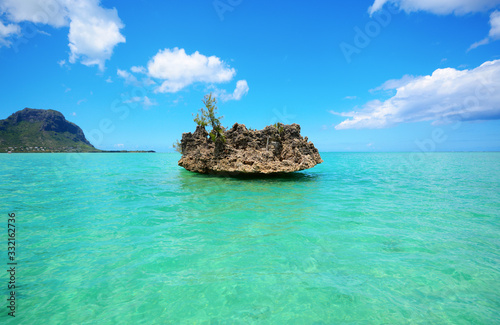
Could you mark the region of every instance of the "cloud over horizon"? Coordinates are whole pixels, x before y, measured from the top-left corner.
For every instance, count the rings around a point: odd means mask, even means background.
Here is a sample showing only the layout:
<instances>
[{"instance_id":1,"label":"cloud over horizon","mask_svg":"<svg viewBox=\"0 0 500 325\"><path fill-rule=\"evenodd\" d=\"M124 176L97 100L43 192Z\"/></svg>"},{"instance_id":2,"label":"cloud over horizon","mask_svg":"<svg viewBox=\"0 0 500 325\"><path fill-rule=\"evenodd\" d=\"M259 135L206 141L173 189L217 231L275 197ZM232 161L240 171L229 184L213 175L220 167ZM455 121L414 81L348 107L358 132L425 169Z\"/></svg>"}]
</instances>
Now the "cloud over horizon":
<instances>
[{"instance_id":1,"label":"cloud over horizon","mask_svg":"<svg viewBox=\"0 0 500 325\"><path fill-rule=\"evenodd\" d=\"M216 90L215 95L219 98L224 102L232 100L240 100L243 96L247 94L249 90L248 84L246 80L238 80L236 84L235 90L233 92L228 94L225 90Z\"/></svg>"},{"instance_id":2,"label":"cloud over horizon","mask_svg":"<svg viewBox=\"0 0 500 325\"><path fill-rule=\"evenodd\" d=\"M161 50L147 63L147 74L151 77L162 81L161 85L155 89L156 92L165 93L174 93L196 82L207 83L221 83L230 81L236 73L235 69L230 67L218 57L214 56L207 57L197 51L190 55L186 54L185 50L176 47L173 49L167 49ZM133 67L138 71L143 70L139 67Z\"/></svg>"},{"instance_id":3,"label":"cloud over horizon","mask_svg":"<svg viewBox=\"0 0 500 325\"><path fill-rule=\"evenodd\" d=\"M389 3L394 5L400 10L410 13L420 11L424 11L438 15L446 15L450 14L461 15L465 15L470 13L483 12L494 9L500 5L500 0L476 0L472 1L468 0L374 0L373 4L368 9L369 14L372 15L378 11L382 10L384 6ZM491 27L488 36L483 39L472 44L467 51L469 51L478 47L500 39L500 12L495 9L490 15L489 23Z\"/></svg>"},{"instance_id":4,"label":"cloud over horizon","mask_svg":"<svg viewBox=\"0 0 500 325\"><path fill-rule=\"evenodd\" d=\"M117 75L122 78L124 79L125 83L130 84L136 84L138 81L136 77L127 71L125 70L117 69Z\"/></svg>"},{"instance_id":5,"label":"cloud over horizon","mask_svg":"<svg viewBox=\"0 0 500 325\"><path fill-rule=\"evenodd\" d=\"M108 9L101 7L99 0L22 0L0 0L0 16L3 15L9 24L5 25L5 22L0 21L0 46L11 46L14 35L21 37L21 29L19 23L26 22L48 25L56 28L69 27L69 34L68 34L70 53L68 61L72 63L79 61L83 64L89 66L96 65L102 71L105 66L105 62L111 58L115 46L126 41L120 31L124 26L117 14L116 9Z\"/></svg>"},{"instance_id":6,"label":"cloud over horizon","mask_svg":"<svg viewBox=\"0 0 500 325\"><path fill-rule=\"evenodd\" d=\"M4 46L9 47L10 47L12 43L9 39L11 36L15 35L19 35L21 31L20 26L15 24L10 24L4 25L0 20L0 47Z\"/></svg>"},{"instance_id":7,"label":"cloud over horizon","mask_svg":"<svg viewBox=\"0 0 500 325\"><path fill-rule=\"evenodd\" d=\"M147 76L142 82L142 86L154 86L154 93L176 93L194 84L199 83L208 84L208 87L214 90L215 95L222 101L239 100L248 93L249 89L246 79L237 81L235 90L231 93L227 93L227 91L216 88L214 84L226 83L232 80L236 74L236 70L230 66L221 59L215 56L205 56L197 51L188 55L184 49L175 47L176 48L159 50L155 56L147 62L147 67L141 66L132 66L129 71L117 69L117 75L124 79L126 83L138 84L138 78L133 74L141 74ZM154 82L155 79L158 83Z\"/></svg>"},{"instance_id":8,"label":"cloud over horizon","mask_svg":"<svg viewBox=\"0 0 500 325\"><path fill-rule=\"evenodd\" d=\"M349 118L335 126L336 129L361 129L366 128L370 129L391 127L403 123L430 121L434 124L444 124L456 121L471 121L500 119L500 60L485 62L477 68L469 70L457 70L453 68L437 69L430 75L410 78L406 76L399 80L392 80L377 88L385 90L392 88L397 93L386 101L374 100L367 103L360 109L349 112L340 112L331 111L332 114Z\"/></svg>"},{"instance_id":9,"label":"cloud over horizon","mask_svg":"<svg viewBox=\"0 0 500 325\"><path fill-rule=\"evenodd\" d=\"M489 34L487 37L482 40L475 43L470 46L469 50L471 50L478 47L478 46L485 45L491 42L491 41L495 41L500 39L500 11L495 11L490 14L490 19L489 21L490 25L490 29Z\"/></svg>"},{"instance_id":10,"label":"cloud over horizon","mask_svg":"<svg viewBox=\"0 0 500 325\"><path fill-rule=\"evenodd\" d=\"M386 3L390 3L398 7L399 9L408 13L419 11L426 11L434 14L443 15L451 14L460 15L464 15L468 13L489 11L489 10L500 4L500 0L421 0L375 0L368 10L371 15L380 10L381 10Z\"/></svg>"},{"instance_id":11,"label":"cloud over horizon","mask_svg":"<svg viewBox=\"0 0 500 325\"><path fill-rule=\"evenodd\" d=\"M151 105L152 106L158 105L156 101L152 100L147 96L142 96L144 97L139 96L135 96L123 102L124 103L130 104L135 103L140 103L145 109L149 109Z\"/></svg>"}]
</instances>

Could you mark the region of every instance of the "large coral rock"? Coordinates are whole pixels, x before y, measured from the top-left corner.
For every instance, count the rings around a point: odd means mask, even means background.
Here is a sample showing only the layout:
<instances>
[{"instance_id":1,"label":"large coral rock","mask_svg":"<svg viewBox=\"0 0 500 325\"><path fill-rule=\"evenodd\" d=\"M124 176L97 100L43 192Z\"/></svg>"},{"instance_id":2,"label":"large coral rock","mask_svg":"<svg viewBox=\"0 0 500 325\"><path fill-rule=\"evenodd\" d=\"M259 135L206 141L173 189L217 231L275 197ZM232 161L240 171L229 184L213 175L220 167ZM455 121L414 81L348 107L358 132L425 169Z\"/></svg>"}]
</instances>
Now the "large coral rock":
<instances>
[{"instance_id":1,"label":"large coral rock","mask_svg":"<svg viewBox=\"0 0 500 325\"><path fill-rule=\"evenodd\" d=\"M183 133L181 142L182 158L178 161L179 165L190 171L208 174L223 174L227 175L240 174L256 174L287 173L311 168L323 161L313 143L308 141L307 137L303 138L300 134L300 128L299 124L284 125L280 128L273 126L268 126L261 130L248 130L245 125L236 123L230 130L224 132L227 141L215 151L215 146L204 127L197 126L195 133Z\"/></svg>"}]
</instances>

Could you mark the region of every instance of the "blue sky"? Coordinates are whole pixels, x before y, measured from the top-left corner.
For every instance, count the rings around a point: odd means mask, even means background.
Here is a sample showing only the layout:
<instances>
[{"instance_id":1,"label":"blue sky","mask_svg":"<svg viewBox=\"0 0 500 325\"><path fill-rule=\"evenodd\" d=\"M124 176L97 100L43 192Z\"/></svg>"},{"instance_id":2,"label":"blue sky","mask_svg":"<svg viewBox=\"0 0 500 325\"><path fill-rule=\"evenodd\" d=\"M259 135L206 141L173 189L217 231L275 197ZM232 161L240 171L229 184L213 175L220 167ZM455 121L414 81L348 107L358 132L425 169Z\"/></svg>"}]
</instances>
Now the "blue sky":
<instances>
[{"instance_id":1,"label":"blue sky","mask_svg":"<svg viewBox=\"0 0 500 325\"><path fill-rule=\"evenodd\" d=\"M174 141L195 128L192 115L202 107L203 96L210 92L217 94L219 111L224 116L223 125L230 127L236 122L258 129L275 122L300 123L303 136L308 136L321 151L472 151L500 150L500 0L470 0L314 1L307 2L227 0L205 1L138 1L54 0L0 0L0 119L26 107L59 110L71 121L82 127L87 137L97 148L112 150L152 149L162 152L170 151Z\"/></svg>"}]
</instances>

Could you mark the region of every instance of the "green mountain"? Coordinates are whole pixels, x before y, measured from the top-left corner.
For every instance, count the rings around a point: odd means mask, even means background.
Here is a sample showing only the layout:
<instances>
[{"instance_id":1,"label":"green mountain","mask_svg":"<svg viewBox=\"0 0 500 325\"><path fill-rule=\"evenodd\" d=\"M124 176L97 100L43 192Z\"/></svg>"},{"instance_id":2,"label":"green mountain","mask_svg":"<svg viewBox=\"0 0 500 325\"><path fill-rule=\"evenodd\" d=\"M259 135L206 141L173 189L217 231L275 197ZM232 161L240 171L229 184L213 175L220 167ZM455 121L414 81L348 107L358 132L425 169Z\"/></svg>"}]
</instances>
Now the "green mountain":
<instances>
[{"instance_id":1,"label":"green mountain","mask_svg":"<svg viewBox=\"0 0 500 325\"><path fill-rule=\"evenodd\" d=\"M49 110L25 108L13 114L6 119L0 121L0 152L98 152L100 151L90 144L80 127L66 120L62 113L54 110Z\"/></svg>"}]
</instances>

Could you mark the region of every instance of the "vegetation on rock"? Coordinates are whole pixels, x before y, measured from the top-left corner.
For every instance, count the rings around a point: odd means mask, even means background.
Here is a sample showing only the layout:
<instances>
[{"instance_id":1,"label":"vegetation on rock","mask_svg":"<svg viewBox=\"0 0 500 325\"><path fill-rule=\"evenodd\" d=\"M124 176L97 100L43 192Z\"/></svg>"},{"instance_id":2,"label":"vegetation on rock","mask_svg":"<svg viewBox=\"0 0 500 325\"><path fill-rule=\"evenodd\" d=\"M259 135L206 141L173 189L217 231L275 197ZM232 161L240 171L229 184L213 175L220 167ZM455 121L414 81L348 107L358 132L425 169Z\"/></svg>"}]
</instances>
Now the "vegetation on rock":
<instances>
[{"instance_id":1,"label":"vegetation on rock","mask_svg":"<svg viewBox=\"0 0 500 325\"><path fill-rule=\"evenodd\" d=\"M199 112L194 119L194 121L196 124L204 129L208 124L213 128L208 134L210 138L215 145L214 152L215 156L219 156L224 149L224 144L226 140L224 133L224 127L222 126L220 121L224 116L217 116L217 111L218 109L216 105L217 101L215 97L211 93L204 96L203 102L206 108L201 108Z\"/></svg>"},{"instance_id":2,"label":"vegetation on rock","mask_svg":"<svg viewBox=\"0 0 500 325\"><path fill-rule=\"evenodd\" d=\"M176 141L172 146L175 150L177 152L182 154L182 147L180 142L177 138Z\"/></svg>"},{"instance_id":3,"label":"vegetation on rock","mask_svg":"<svg viewBox=\"0 0 500 325\"><path fill-rule=\"evenodd\" d=\"M283 133L284 129L283 124L279 122L278 122L273 125L276 129L277 129L279 134L281 135Z\"/></svg>"},{"instance_id":4,"label":"vegetation on rock","mask_svg":"<svg viewBox=\"0 0 500 325\"><path fill-rule=\"evenodd\" d=\"M212 129L209 133L211 140L215 143L220 142L225 143L224 129L220 121L224 116L216 116L218 109L216 105L217 101L215 97L211 93L204 96L203 103L205 104L205 108L201 108L199 114L198 112L194 120L198 125L204 127L210 124Z\"/></svg>"}]
</instances>

